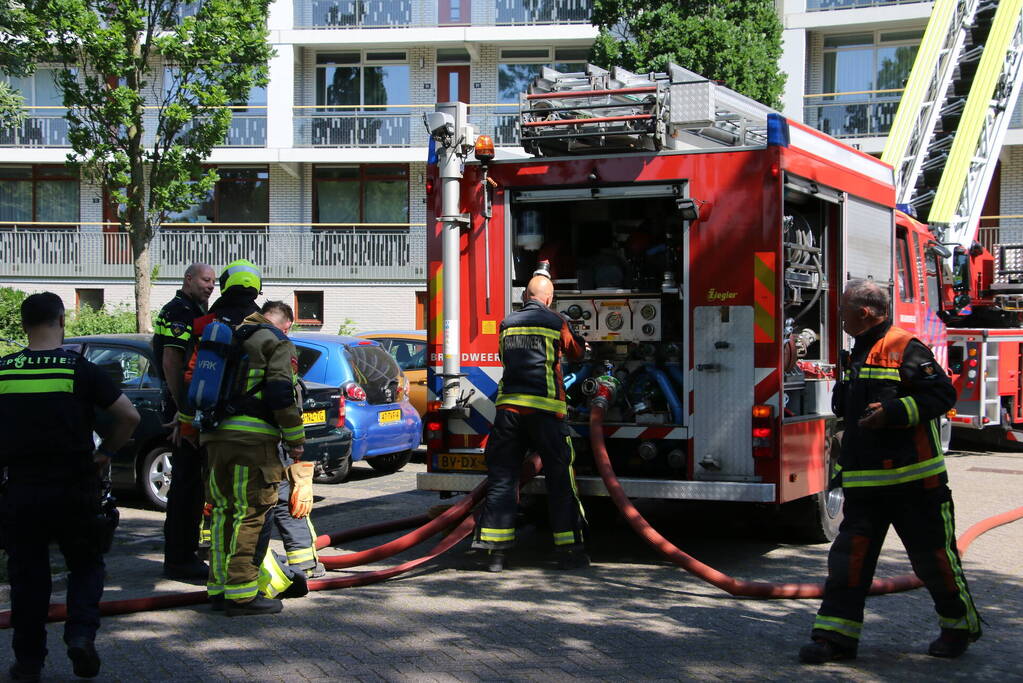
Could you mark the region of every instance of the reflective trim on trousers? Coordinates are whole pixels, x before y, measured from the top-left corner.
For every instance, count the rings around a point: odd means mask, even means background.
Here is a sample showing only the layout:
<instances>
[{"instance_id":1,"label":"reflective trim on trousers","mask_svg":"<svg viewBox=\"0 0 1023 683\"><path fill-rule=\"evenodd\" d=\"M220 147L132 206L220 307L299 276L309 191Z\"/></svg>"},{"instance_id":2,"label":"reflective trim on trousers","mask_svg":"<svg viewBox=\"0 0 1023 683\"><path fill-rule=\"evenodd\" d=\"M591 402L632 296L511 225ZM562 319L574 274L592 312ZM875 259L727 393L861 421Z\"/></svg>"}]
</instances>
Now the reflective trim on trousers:
<instances>
[{"instance_id":1,"label":"reflective trim on trousers","mask_svg":"<svg viewBox=\"0 0 1023 683\"><path fill-rule=\"evenodd\" d=\"M820 630L832 631L857 640L861 637L862 623L842 618L822 615L818 614L815 619L813 629Z\"/></svg>"}]
</instances>

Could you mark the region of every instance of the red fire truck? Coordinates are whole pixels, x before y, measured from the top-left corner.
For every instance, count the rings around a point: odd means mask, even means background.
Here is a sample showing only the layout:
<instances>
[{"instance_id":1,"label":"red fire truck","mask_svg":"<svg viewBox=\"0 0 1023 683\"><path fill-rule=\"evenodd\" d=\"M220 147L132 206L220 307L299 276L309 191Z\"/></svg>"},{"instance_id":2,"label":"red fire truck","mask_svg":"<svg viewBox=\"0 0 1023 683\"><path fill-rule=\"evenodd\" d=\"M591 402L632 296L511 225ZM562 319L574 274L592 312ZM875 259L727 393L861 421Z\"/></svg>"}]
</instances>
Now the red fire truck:
<instances>
[{"instance_id":1,"label":"red fire truck","mask_svg":"<svg viewBox=\"0 0 1023 683\"><path fill-rule=\"evenodd\" d=\"M838 354L849 345L838 316L838 298L848 278L870 278L893 286L896 321L943 351L947 338L939 301L951 291L942 264L949 251L936 242L926 226L896 211L891 166L673 64L667 73L638 75L619 69L566 74L546 69L522 98L518 123L523 148L533 156L495 160L484 139L477 143L463 103L444 104L425 119L436 149L428 177L428 338L431 408L426 418L428 472L419 474L419 489L447 492L467 491L480 481L501 369L498 353L498 324L521 300L522 289L541 261L548 261L556 292L555 305L592 347L585 361L564 366L579 488L582 495L607 495L589 460L587 406L598 376L613 376L621 383L616 402L607 411L604 434L614 469L630 497L720 501L777 506L807 541L833 538L840 515L841 490L828 490L826 473L837 454L840 426L829 405ZM542 476L528 490L543 491ZM967 364L972 343L963 341Z\"/></svg>"}]
</instances>

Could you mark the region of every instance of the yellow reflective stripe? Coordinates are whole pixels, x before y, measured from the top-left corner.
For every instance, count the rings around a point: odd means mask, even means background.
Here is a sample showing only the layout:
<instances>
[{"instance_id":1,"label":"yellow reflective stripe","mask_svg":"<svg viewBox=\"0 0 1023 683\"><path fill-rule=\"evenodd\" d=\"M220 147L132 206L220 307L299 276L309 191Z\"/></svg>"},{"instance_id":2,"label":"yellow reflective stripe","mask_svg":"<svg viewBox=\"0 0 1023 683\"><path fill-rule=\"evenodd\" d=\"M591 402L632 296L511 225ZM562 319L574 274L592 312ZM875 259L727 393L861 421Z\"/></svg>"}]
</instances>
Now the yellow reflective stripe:
<instances>
[{"instance_id":1,"label":"yellow reflective stripe","mask_svg":"<svg viewBox=\"0 0 1023 683\"><path fill-rule=\"evenodd\" d=\"M537 335L546 337L552 339L560 339L560 330L554 330L550 328L542 327L519 327L510 327L501 332L501 338L510 335Z\"/></svg>"},{"instance_id":2,"label":"yellow reflective stripe","mask_svg":"<svg viewBox=\"0 0 1023 683\"><path fill-rule=\"evenodd\" d=\"M226 569L224 561L223 535L227 509L227 500L220 491L217 482L216 477L211 474L208 478L210 495L214 506L211 516L210 541L210 562L211 572L207 591L212 595L223 593L223 585L226 581Z\"/></svg>"},{"instance_id":3,"label":"yellow reflective stripe","mask_svg":"<svg viewBox=\"0 0 1023 683\"><path fill-rule=\"evenodd\" d=\"M822 615L818 614L815 619L813 627L815 629L833 631L854 639L859 639L861 634L862 626L862 622L858 622L841 618Z\"/></svg>"},{"instance_id":4,"label":"yellow reflective stripe","mask_svg":"<svg viewBox=\"0 0 1023 683\"><path fill-rule=\"evenodd\" d=\"M1006 57L1022 6L1023 0L999 0L998 4L970 90L963 113L958 125L929 215L929 223L951 224L959 203L980 139L989 107L1006 61Z\"/></svg>"},{"instance_id":5,"label":"yellow reflective stripe","mask_svg":"<svg viewBox=\"0 0 1023 683\"><path fill-rule=\"evenodd\" d=\"M287 559L289 564L298 564L315 559L315 552L313 548L304 548L297 550L289 551L286 553Z\"/></svg>"},{"instance_id":6,"label":"yellow reflective stripe","mask_svg":"<svg viewBox=\"0 0 1023 683\"><path fill-rule=\"evenodd\" d=\"M72 393L74 383L73 379L26 379L22 380L12 379L0 380L0 394L30 394L53 393Z\"/></svg>"},{"instance_id":7,"label":"yellow reflective stripe","mask_svg":"<svg viewBox=\"0 0 1023 683\"><path fill-rule=\"evenodd\" d=\"M57 375L74 375L74 367L21 368L15 368L0 370L0 377L6 376L56 374Z\"/></svg>"},{"instance_id":8,"label":"yellow reflective stripe","mask_svg":"<svg viewBox=\"0 0 1023 683\"><path fill-rule=\"evenodd\" d=\"M515 539L515 528L505 529L481 528L480 533L480 541L499 542L511 541Z\"/></svg>"},{"instance_id":9,"label":"yellow reflective stripe","mask_svg":"<svg viewBox=\"0 0 1023 683\"><path fill-rule=\"evenodd\" d=\"M560 532L554 533L554 539L555 545L567 545L575 543L575 531L569 531L567 532Z\"/></svg>"},{"instance_id":10,"label":"yellow reflective stripe","mask_svg":"<svg viewBox=\"0 0 1023 683\"><path fill-rule=\"evenodd\" d=\"M860 379L871 379L901 381L898 368L885 368L873 366L864 366L859 373Z\"/></svg>"},{"instance_id":11,"label":"yellow reflective stripe","mask_svg":"<svg viewBox=\"0 0 1023 683\"><path fill-rule=\"evenodd\" d=\"M293 581L284 573L273 554L269 549L260 564L257 585L258 591L268 598L273 598L291 586Z\"/></svg>"},{"instance_id":12,"label":"yellow reflective stripe","mask_svg":"<svg viewBox=\"0 0 1023 683\"><path fill-rule=\"evenodd\" d=\"M904 397L898 400L904 406L907 416L908 425L917 425L919 422L919 414L917 405L915 399L912 397Z\"/></svg>"},{"instance_id":13,"label":"yellow reflective stripe","mask_svg":"<svg viewBox=\"0 0 1023 683\"><path fill-rule=\"evenodd\" d=\"M575 456L573 443L571 437L567 436L565 438L569 452L569 458L568 473L572 491L578 506L580 517L584 522L586 519L585 511L580 497L574 472L574 464Z\"/></svg>"},{"instance_id":14,"label":"yellow reflective stripe","mask_svg":"<svg viewBox=\"0 0 1023 683\"><path fill-rule=\"evenodd\" d=\"M303 424L292 427L282 427L281 431L287 441L293 441L305 437L305 428Z\"/></svg>"},{"instance_id":15,"label":"yellow reflective stripe","mask_svg":"<svg viewBox=\"0 0 1023 683\"><path fill-rule=\"evenodd\" d=\"M233 600L245 600L256 597L258 590L258 581L254 581L241 584L226 585L224 588L224 594L225 598Z\"/></svg>"},{"instance_id":16,"label":"yellow reflective stripe","mask_svg":"<svg viewBox=\"0 0 1023 683\"><path fill-rule=\"evenodd\" d=\"M226 419L218 425L218 429L264 434L272 436L280 436L280 430L267 422L251 416L234 416Z\"/></svg>"},{"instance_id":17,"label":"yellow reflective stripe","mask_svg":"<svg viewBox=\"0 0 1023 683\"><path fill-rule=\"evenodd\" d=\"M920 479L939 474L946 470L943 456L939 455L927 460L898 468L877 470L846 470L843 474L843 487L853 487L882 486L899 484Z\"/></svg>"},{"instance_id":18,"label":"yellow reflective stripe","mask_svg":"<svg viewBox=\"0 0 1023 683\"><path fill-rule=\"evenodd\" d=\"M538 409L562 414L566 412L566 405L564 401L524 394L500 394L496 402L496 406L507 405L514 405Z\"/></svg>"},{"instance_id":19,"label":"yellow reflective stripe","mask_svg":"<svg viewBox=\"0 0 1023 683\"><path fill-rule=\"evenodd\" d=\"M555 398L557 395L555 385L555 378L553 364L555 355L552 338L548 337L545 340L545 357L548 361L545 363L547 398Z\"/></svg>"},{"instance_id":20,"label":"yellow reflective stripe","mask_svg":"<svg viewBox=\"0 0 1023 683\"><path fill-rule=\"evenodd\" d=\"M940 509L943 522L945 541L945 550L958 592L958 596L964 604L966 611L964 618L971 633L979 632L979 618L967 587L961 564L957 555L953 548L953 543L955 543L954 522L952 518L950 502L943 502Z\"/></svg>"}]
</instances>

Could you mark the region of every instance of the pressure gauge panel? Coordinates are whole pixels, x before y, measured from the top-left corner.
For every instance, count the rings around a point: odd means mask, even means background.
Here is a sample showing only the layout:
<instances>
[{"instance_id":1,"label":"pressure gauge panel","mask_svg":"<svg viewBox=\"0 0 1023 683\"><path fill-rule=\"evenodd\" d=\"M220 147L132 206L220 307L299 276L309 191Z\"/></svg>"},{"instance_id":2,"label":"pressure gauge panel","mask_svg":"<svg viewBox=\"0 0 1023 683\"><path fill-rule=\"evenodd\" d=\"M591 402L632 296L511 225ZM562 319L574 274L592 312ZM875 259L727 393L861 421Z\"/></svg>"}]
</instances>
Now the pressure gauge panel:
<instances>
[{"instance_id":1,"label":"pressure gauge panel","mask_svg":"<svg viewBox=\"0 0 1023 683\"><path fill-rule=\"evenodd\" d=\"M660 341L662 332L661 299L636 298L620 293L611 294L605 291L568 293L559 293L555 308L568 320L575 331L590 342L635 341Z\"/></svg>"}]
</instances>

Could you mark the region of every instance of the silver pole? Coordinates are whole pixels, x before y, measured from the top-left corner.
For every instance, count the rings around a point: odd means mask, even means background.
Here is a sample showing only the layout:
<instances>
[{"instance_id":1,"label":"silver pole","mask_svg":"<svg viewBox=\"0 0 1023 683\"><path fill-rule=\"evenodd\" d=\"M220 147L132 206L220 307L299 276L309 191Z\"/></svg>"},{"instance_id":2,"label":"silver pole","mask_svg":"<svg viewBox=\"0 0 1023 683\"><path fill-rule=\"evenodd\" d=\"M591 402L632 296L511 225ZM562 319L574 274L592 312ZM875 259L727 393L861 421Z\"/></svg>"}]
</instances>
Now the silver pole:
<instances>
[{"instance_id":1,"label":"silver pole","mask_svg":"<svg viewBox=\"0 0 1023 683\"><path fill-rule=\"evenodd\" d=\"M442 196L442 247L443 327L443 378L441 410L451 410L456 408L461 394L460 377L461 373L460 360L460 236L463 219L460 213L460 182L462 178L462 160L458 154L461 144L459 127L456 123L454 137L445 144L438 144L438 167ZM459 116L458 108L466 105L459 103L438 104L437 111L450 114L455 122L462 123L466 115Z\"/></svg>"}]
</instances>

